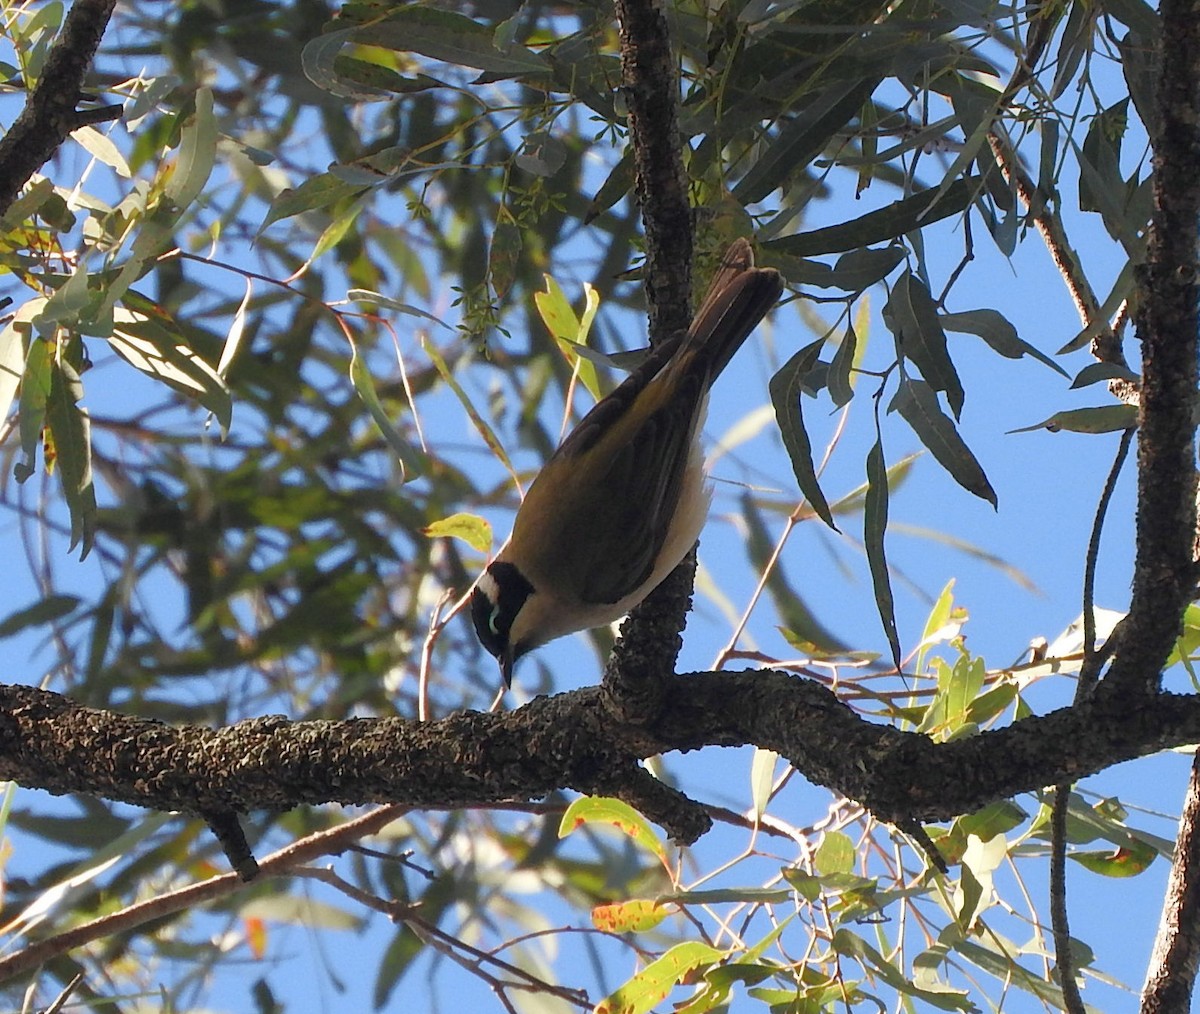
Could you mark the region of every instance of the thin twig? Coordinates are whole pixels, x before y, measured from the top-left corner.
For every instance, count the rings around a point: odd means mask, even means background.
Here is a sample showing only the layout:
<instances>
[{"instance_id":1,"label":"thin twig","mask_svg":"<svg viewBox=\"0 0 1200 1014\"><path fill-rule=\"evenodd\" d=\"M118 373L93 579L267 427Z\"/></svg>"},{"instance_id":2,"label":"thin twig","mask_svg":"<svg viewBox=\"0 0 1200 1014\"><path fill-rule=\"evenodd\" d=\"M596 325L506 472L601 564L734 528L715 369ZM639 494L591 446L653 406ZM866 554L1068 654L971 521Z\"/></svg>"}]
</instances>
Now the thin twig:
<instances>
[{"instance_id":1,"label":"thin twig","mask_svg":"<svg viewBox=\"0 0 1200 1014\"><path fill-rule=\"evenodd\" d=\"M76 0L66 17L58 38L51 47L37 84L29 95L24 109L0 142L0 215L8 210L22 187L54 154L74 130L82 126L118 118L121 106L106 106L82 111L77 108L87 73L115 6L115 0Z\"/></svg>"},{"instance_id":2,"label":"thin twig","mask_svg":"<svg viewBox=\"0 0 1200 1014\"><path fill-rule=\"evenodd\" d=\"M100 939L134 930L148 922L232 895L246 887L246 882L236 873L228 873L129 906L121 910L44 939L0 959L0 983L32 971L55 957ZM383 806L335 828L319 832L298 840L268 856L260 864L256 884L270 877L289 875L296 867L322 856L343 851L353 840L375 833L408 811L402 806Z\"/></svg>"}]
</instances>

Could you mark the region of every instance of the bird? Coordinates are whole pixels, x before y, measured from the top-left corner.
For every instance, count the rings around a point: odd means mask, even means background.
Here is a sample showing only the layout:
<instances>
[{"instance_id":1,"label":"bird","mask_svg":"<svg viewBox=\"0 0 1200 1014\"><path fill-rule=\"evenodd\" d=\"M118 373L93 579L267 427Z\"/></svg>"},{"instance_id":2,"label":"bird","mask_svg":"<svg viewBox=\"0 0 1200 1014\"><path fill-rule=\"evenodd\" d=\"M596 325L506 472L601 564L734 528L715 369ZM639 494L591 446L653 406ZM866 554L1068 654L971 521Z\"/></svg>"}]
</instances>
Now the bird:
<instances>
[{"instance_id":1,"label":"bird","mask_svg":"<svg viewBox=\"0 0 1200 1014\"><path fill-rule=\"evenodd\" d=\"M778 270L756 266L750 242L738 238L728 247L689 329L657 345L636 370L588 411L540 470L517 511L510 539L481 574L471 594L470 611L480 644L497 659L506 689L510 687L515 662L531 650L563 635L612 623L637 605L678 565L697 540L710 507L700 437L710 387L751 332L777 302L785 288Z\"/></svg>"}]
</instances>

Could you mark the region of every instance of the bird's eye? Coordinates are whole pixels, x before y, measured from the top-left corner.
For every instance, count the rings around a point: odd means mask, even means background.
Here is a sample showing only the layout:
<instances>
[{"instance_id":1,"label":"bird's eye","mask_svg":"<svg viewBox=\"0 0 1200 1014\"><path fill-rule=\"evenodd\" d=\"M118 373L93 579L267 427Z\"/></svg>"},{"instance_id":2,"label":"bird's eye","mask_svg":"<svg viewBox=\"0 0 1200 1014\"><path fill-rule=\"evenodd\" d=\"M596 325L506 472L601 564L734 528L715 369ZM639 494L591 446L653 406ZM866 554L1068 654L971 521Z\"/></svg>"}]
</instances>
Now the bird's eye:
<instances>
[{"instance_id":1,"label":"bird's eye","mask_svg":"<svg viewBox=\"0 0 1200 1014\"><path fill-rule=\"evenodd\" d=\"M500 632L498 623L501 613L500 605L496 605L492 610L487 621L490 632L494 635L500 636Z\"/></svg>"}]
</instances>

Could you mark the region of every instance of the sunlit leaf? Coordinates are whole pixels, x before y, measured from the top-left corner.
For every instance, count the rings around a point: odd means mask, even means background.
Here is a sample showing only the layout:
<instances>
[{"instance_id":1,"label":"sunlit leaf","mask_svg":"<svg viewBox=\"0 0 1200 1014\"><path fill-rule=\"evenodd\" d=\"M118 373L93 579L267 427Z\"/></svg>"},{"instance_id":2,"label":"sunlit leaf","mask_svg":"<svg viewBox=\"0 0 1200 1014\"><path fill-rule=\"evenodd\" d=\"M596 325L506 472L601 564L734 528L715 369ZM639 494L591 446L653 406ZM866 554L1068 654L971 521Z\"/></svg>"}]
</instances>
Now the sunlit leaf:
<instances>
[{"instance_id":1,"label":"sunlit leaf","mask_svg":"<svg viewBox=\"0 0 1200 1014\"><path fill-rule=\"evenodd\" d=\"M692 941L676 945L596 1005L594 1014L646 1014L663 1001L685 976L702 966L721 960L725 952L698 941Z\"/></svg>"},{"instance_id":2,"label":"sunlit leaf","mask_svg":"<svg viewBox=\"0 0 1200 1014\"><path fill-rule=\"evenodd\" d=\"M459 512L428 524L421 531L430 538L449 537L461 539L477 551L484 553L490 551L493 535L490 523L483 517L469 513Z\"/></svg>"},{"instance_id":3,"label":"sunlit leaf","mask_svg":"<svg viewBox=\"0 0 1200 1014\"><path fill-rule=\"evenodd\" d=\"M664 861L666 857L665 847L648 823L636 810L620 800L602 797L581 797L573 802L564 813L559 826L559 838L565 837L582 826L592 823L610 824Z\"/></svg>"},{"instance_id":4,"label":"sunlit leaf","mask_svg":"<svg viewBox=\"0 0 1200 1014\"><path fill-rule=\"evenodd\" d=\"M1096 434L1129 429L1136 426L1138 415L1136 406L1122 404L1059 411L1040 423L1007 431L1011 434L1045 429L1054 432L1063 431Z\"/></svg>"},{"instance_id":5,"label":"sunlit leaf","mask_svg":"<svg viewBox=\"0 0 1200 1014\"><path fill-rule=\"evenodd\" d=\"M596 929L606 932L618 933L633 932L644 932L657 926L670 914L670 910L656 901L643 899L594 906L591 914L592 922Z\"/></svg>"}]
</instances>

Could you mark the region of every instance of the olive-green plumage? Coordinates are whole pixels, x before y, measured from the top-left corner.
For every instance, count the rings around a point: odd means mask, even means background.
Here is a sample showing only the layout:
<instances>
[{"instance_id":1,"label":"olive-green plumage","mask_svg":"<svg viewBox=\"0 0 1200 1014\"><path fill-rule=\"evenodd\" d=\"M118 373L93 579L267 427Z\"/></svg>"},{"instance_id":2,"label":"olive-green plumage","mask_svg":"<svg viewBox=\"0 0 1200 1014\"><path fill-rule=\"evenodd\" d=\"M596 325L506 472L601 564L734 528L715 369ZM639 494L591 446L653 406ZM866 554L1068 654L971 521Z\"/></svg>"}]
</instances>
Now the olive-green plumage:
<instances>
[{"instance_id":1,"label":"olive-green plumage","mask_svg":"<svg viewBox=\"0 0 1200 1014\"><path fill-rule=\"evenodd\" d=\"M506 683L510 681L513 662L525 652L564 634L612 622L640 602L680 561L698 537L709 506L698 439L710 386L755 326L778 300L783 286L776 270L755 267L749 243L740 239L730 246L686 335L660 345L634 373L589 411L540 471L518 510L511 538L481 578L472 597L472 615L482 642L499 660Z\"/></svg>"}]
</instances>

